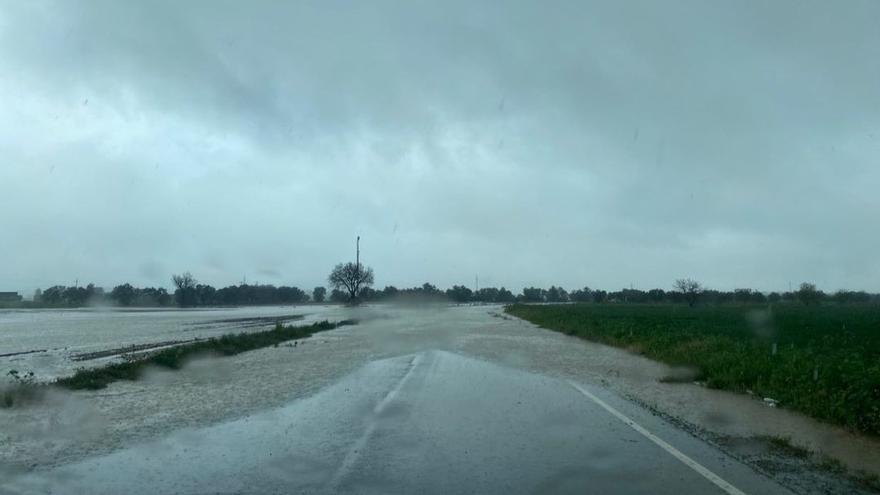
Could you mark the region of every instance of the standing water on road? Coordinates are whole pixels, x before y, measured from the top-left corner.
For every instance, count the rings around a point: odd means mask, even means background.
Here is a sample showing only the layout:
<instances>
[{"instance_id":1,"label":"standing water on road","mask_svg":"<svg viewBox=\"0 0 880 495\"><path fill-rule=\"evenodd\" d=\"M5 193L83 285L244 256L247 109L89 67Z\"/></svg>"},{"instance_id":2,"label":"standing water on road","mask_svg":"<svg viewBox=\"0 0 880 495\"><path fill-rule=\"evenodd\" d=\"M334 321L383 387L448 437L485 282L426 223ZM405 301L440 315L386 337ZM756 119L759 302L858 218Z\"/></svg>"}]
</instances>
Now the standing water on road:
<instances>
[{"instance_id":1,"label":"standing water on road","mask_svg":"<svg viewBox=\"0 0 880 495\"><path fill-rule=\"evenodd\" d=\"M687 430L679 432L647 410L618 398L623 395L724 436L747 439L757 435L784 434L848 447L847 455L868 460L877 450L779 409L770 409L749 398L687 384L660 383L669 368L627 352L547 331L503 313L502 307L428 305L416 308L376 305L362 308L326 307L320 318L359 320L359 324L317 334L296 346L269 347L225 358L196 361L176 372L155 372L139 381L119 381L102 390L54 394L45 405L0 413L0 431L6 431L9 449L0 453L0 469L16 475L39 468L26 478L39 484L81 469L56 467L82 461L86 473L92 466L149 452L167 452L161 459L198 455L203 462L227 473L238 467L224 445L236 444L220 432L239 431L247 438L288 438L277 443L298 456L291 469L306 470L317 476L317 487L350 486L360 473L371 472L369 463L391 461L391 457L354 455L362 450L397 452L427 433L433 445L446 438L449 452L457 451L451 439L430 432L455 431L464 423L486 433L488 425L519 431L576 438L613 428L623 440L593 449L594 467L606 469L611 479L624 473L607 466L625 446L675 467L661 472L694 475L603 411L565 383L581 383L618 409L743 487L763 483L721 452L694 442ZM297 444L308 436L329 449L325 466L313 467L314 456L321 451ZM527 420L510 423L521 408L539 408L553 421ZM404 381L405 369L376 363L407 363L422 354L414 378ZM282 447L267 449L262 441L246 444L274 462ZM394 431L417 428L394 445L383 445L395 438L383 433L384 424ZM486 438L487 451L470 446L462 456L481 457L500 439ZM181 479L167 470L161 472L167 487L183 487ZM581 417L565 403L594 411L589 416L570 421L570 413ZM564 470L546 472L548 479L574 479ZM489 397L509 388L512 402ZM536 401L534 395L546 392L551 385L560 392ZM182 449L147 443L163 438ZM119 478L116 468L104 472L107 480ZM447 421L426 420L429 411ZM426 465L413 467L413 473L425 473ZM288 410L298 419L284 422ZM386 370L378 376L368 370ZM352 415L341 412L353 406ZM337 399L325 403L327 394ZM337 427L348 433L337 435Z\"/></svg>"}]
</instances>

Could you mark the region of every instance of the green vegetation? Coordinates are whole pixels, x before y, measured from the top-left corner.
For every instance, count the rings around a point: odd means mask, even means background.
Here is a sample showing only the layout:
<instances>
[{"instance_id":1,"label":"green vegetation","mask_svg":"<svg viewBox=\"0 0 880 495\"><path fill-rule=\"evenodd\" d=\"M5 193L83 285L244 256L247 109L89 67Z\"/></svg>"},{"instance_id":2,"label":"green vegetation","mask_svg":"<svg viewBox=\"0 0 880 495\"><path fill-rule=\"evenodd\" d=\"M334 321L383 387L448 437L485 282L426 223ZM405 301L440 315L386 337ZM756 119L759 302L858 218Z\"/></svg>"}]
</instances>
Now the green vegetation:
<instances>
[{"instance_id":1,"label":"green vegetation","mask_svg":"<svg viewBox=\"0 0 880 495\"><path fill-rule=\"evenodd\" d=\"M802 412L818 419L874 435L880 434L880 306L869 304L821 305L719 305L703 306L620 304L528 305L516 304L506 308L507 312L551 330L618 347L637 350L646 356L672 365L692 367L698 372L694 378L713 388L752 393L777 400L781 406Z\"/></svg>"},{"instance_id":2,"label":"green vegetation","mask_svg":"<svg viewBox=\"0 0 880 495\"><path fill-rule=\"evenodd\" d=\"M43 387L36 383L33 372L22 373L17 370L9 370L8 375L15 382L13 387L4 390L0 390L0 408L8 408L17 403L25 403L39 401L42 397Z\"/></svg>"},{"instance_id":3,"label":"green vegetation","mask_svg":"<svg viewBox=\"0 0 880 495\"><path fill-rule=\"evenodd\" d=\"M34 382L32 373L26 375L14 370L10 373L16 383L13 387L0 391L0 408L7 408L30 402L38 401L48 386L56 386L72 390L83 389L94 390L103 388L114 381L123 380L137 380L148 367L154 366L169 369L180 369L187 360L199 355L214 355L229 356L260 348L276 345L289 340L307 338L315 333L357 323L352 320L344 320L337 323L324 321L305 326L285 326L279 323L271 330L260 332L232 334L163 349L142 358L91 369L81 369L72 376L47 384Z\"/></svg>"}]
</instances>

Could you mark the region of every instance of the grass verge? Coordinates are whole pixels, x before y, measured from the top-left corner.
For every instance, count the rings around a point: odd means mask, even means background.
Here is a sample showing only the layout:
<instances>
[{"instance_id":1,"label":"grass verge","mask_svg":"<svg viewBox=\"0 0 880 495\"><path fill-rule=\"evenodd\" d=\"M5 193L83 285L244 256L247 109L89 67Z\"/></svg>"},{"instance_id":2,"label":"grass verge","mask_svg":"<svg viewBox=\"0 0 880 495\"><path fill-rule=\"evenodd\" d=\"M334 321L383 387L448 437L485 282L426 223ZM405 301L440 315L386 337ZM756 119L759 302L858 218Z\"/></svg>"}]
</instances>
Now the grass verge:
<instances>
[{"instance_id":1,"label":"grass verge","mask_svg":"<svg viewBox=\"0 0 880 495\"><path fill-rule=\"evenodd\" d=\"M795 305L759 306L707 306L690 308L678 305L607 305L585 304L563 305L517 305L506 307L508 313L548 329L625 349L636 349L645 356L671 365L694 369L693 379L703 381L708 387L749 393L778 400L780 406L796 410L821 420L872 435L880 435L880 306L872 305L807 306Z\"/></svg>"}]
</instances>

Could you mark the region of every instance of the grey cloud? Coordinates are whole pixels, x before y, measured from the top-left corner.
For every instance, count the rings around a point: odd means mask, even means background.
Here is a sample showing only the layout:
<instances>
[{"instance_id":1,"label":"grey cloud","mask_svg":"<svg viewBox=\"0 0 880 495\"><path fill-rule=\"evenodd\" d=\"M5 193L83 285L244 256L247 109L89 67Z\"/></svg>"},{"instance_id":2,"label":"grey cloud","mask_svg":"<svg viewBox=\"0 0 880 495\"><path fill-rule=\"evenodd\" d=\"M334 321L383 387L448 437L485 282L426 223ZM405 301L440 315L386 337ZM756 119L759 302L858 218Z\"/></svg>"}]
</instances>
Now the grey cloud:
<instances>
[{"instance_id":1,"label":"grey cloud","mask_svg":"<svg viewBox=\"0 0 880 495\"><path fill-rule=\"evenodd\" d=\"M814 280L828 290L844 287L878 290L880 233L870 227L880 210L876 188L880 181L880 53L880 6L874 2L593 2L295 2L27 2L0 6L0 105L9 110L0 115L0 193L5 211L15 211L0 237L8 251L0 279L14 289L88 278L107 285L123 282L168 285L168 271L189 270L212 284L233 283L245 274L308 287L321 283L331 264L351 256L351 238L363 234L366 260L376 268L378 284L471 283L475 274L500 285L668 286L672 279L687 274L719 287L783 288L789 280Z\"/></svg>"}]
</instances>

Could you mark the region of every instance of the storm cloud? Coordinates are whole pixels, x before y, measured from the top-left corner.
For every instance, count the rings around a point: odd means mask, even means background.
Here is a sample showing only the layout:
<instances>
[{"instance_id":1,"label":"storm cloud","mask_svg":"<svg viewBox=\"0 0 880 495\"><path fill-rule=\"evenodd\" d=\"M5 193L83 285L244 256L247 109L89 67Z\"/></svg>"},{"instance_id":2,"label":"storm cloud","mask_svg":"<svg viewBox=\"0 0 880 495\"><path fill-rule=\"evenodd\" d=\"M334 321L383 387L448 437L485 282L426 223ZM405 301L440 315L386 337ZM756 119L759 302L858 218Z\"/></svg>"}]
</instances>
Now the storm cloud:
<instances>
[{"instance_id":1,"label":"storm cloud","mask_svg":"<svg viewBox=\"0 0 880 495\"><path fill-rule=\"evenodd\" d=\"M205 283L224 285L241 281L310 286L322 284L332 264L353 258L355 236L362 236L362 259L375 269L377 285L472 284L478 274L482 285L669 288L673 279L689 275L714 288L788 289L788 282L814 281L821 289L880 289L880 3L872 1L824 2L786 1L711 2L701 1L575 2L3 2L0 6L0 260L0 290L21 290L86 281L170 286L170 273L188 270Z\"/></svg>"}]
</instances>

